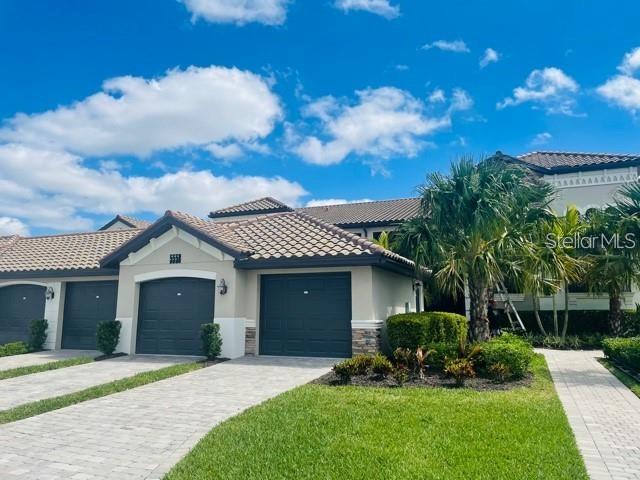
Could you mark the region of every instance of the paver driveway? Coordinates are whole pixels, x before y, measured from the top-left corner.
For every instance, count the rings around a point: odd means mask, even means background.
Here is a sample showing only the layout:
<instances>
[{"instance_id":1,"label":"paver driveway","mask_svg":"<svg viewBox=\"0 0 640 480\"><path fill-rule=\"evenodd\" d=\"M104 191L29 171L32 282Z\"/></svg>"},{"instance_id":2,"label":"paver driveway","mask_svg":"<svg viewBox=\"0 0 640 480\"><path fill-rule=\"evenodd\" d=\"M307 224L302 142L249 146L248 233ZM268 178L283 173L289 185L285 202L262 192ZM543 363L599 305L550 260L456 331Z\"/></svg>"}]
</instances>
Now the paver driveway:
<instances>
[{"instance_id":1,"label":"paver driveway","mask_svg":"<svg viewBox=\"0 0 640 480\"><path fill-rule=\"evenodd\" d=\"M119 480L160 478L214 426L247 408L297 386L308 382L327 372L335 359L264 357L245 357L183 375L2 426L0 426L0 478L4 480L15 479L115 479Z\"/></svg>"},{"instance_id":2,"label":"paver driveway","mask_svg":"<svg viewBox=\"0 0 640 480\"><path fill-rule=\"evenodd\" d=\"M184 362L192 361L197 357L136 356L132 357L126 356L50 371L17 377L0 381L0 410L5 410L22 404L62 395L82 390L97 385L132 376L142 372L154 370Z\"/></svg>"},{"instance_id":3,"label":"paver driveway","mask_svg":"<svg viewBox=\"0 0 640 480\"><path fill-rule=\"evenodd\" d=\"M19 355L14 355L0 358L0 371L16 368L44 364L66 359L71 358L88 356L96 358L100 353L96 351L88 350L58 350L56 351L44 351Z\"/></svg>"},{"instance_id":4,"label":"paver driveway","mask_svg":"<svg viewBox=\"0 0 640 480\"><path fill-rule=\"evenodd\" d=\"M575 435L589 474L593 480L615 480L629 479L640 480L640 400L625 386L597 361L597 357L602 357L602 352L586 351L565 351L543 350L553 378L555 386Z\"/></svg>"}]
</instances>

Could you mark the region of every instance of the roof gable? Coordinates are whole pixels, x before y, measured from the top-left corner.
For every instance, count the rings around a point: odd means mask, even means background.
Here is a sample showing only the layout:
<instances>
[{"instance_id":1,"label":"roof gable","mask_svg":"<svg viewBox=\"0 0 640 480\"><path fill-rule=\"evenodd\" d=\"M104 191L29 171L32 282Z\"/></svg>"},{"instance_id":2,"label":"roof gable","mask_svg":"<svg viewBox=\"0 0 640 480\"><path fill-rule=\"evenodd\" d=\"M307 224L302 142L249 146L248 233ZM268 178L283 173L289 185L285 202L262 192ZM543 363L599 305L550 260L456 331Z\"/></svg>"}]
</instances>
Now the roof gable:
<instances>
[{"instance_id":1,"label":"roof gable","mask_svg":"<svg viewBox=\"0 0 640 480\"><path fill-rule=\"evenodd\" d=\"M99 228L98 231L104 231L108 230L112 227L117 224L121 224L128 228L145 228L151 225L153 223L145 220L138 219L134 217L119 214L111 220L106 224Z\"/></svg>"},{"instance_id":2,"label":"roof gable","mask_svg":"<svg viewBox=\"0 0 640 480\"><path fill-rule=\"evenodd\" d=\"M237 216L261 214L274 213L289 211L294 210L285 204L271 197L264 197L259 199L254 200L214 211L209 214L209 218L220 218Z\"/></svg>"}]
</instances>

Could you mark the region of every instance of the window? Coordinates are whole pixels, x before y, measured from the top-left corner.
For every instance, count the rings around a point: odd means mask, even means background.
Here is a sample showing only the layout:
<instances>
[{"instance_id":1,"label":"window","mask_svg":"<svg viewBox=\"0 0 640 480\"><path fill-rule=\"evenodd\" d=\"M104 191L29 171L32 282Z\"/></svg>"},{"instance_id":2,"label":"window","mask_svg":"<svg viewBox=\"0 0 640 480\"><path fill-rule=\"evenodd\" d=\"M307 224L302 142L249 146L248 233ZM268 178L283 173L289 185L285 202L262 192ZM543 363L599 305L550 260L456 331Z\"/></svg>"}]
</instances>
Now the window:
<instances>
[{"instance_id":1,"label":"window","mask_svg":"<svg viewBox=\"0 0 640 480\"><path fill-rule=\"evenodd\" d=\"M181 262L181 254L170 254L169 257L169 263L172 264L180 264Z\"/></svg>"}]
</instances>

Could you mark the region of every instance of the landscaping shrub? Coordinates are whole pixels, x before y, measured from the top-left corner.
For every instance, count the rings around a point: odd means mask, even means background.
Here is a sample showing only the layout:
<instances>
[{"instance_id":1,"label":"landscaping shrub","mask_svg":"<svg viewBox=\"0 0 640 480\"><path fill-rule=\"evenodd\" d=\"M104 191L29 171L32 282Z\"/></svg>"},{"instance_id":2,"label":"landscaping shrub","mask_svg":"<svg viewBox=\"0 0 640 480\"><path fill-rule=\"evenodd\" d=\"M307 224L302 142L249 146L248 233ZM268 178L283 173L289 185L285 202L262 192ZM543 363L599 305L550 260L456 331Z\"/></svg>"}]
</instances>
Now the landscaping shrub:
<instances>
[{"instance_id":1,"label":"landscaping shrub","mask_svg":"<svg viewBox=\"0 0 640 480\"><path fill-rule=\"evenodd\" d=\"M10 356L15 355L24 354L30 352L27 344L23 342L12 342L0 346L0 357Z\"/></svg>"},{"instance_id":2,"label":"landscaping shrub","mask_svg":"<svg viewBox=\"0 0 640 480\"><path fill-rule=\"evenodd\" d=\"M508 368L509 374L507 378L522 378L527 372L534 355L533 348L530 344L520 337L510 334L504 334L490 340L482 345L482 361L488 372L497 369L493 365L501 364Z\"/></svg>"},{"instance_id":3,"label":"landscaping shrub","mask_svg":"<svg viewBox=\"0 0 640 480\"><path fill-rule=\"evenodd\" d=\"M443 342L438 343L434 343L430 344L426 347L431 351L430 360L431 364L436 368L440 369L444 368L444 365L447 358L453 358L457 356L459 348L458 344L450 342L449 343Z\"/></svg>"},{"instance_id":4,"label":"landscaping shrub","mask_svg":"<svg viewBox=\"0 0 640 480\"><path fill-rule=\"evenodd\" d=\"M121 322L116 320L112 320L110 321L103 321L98 323L97 330L97 347L99 351L106 355L110 355L113 354L118 344L121 327Z\"/></svg>"},{"instance_id":5,"label":"landscaping shrub","mask_svg":"<svg viewBox=\"0 0 640 480\"><path fill-rule=\"evenodd\" d=\"M435 343L448 342L457 343L462 339L467 339L467 322L464 316L448 312L422 312L393 315L387 319L387 332L392 351L398 348L408 348L414 351L419 347Z\"/></svg>"},{"instance_id":6,"label":"landscaping shrub","mask_svg":"<svg viewBox=\"0 0 640 480\"><path fill-rule=\"evenodd\" d=\"M374 359L378 357L378 355L386 360L386 357L379 354L375 356L364 354L358 354L351 358L345 360L334 365L333 368L334 373L344 380L347 380L351 377L357 375L366 375L373 368ZM379 358L378 362L382 362Z\"/></svg>"},{"instance_id":7,"label":"landscaping shrub","mask_svg":"<svg viewBox=\"0 0 640 480\"><path fill-rule=\"evenodd\" d=\"M220 325L215 323L209 323L201 325L201 337L203 352L208 359L214 359L220 356L222 345L222 338L220 332Z\"/></svg>"},{"instance_id":8,"label":"landscaping shrub","mask_svg":"<svg viewBox=\"0 0 640 480\"><path fill-rule=\"evenodd\" d=\"M41 319L37 320L32 320L30 324L29 335L29 339L28 346L30 351L38 351L42 350L47 336L48 323L46 319Z\"/></svg>"},{"instance_id":9,"label":"landscaping shrub","mask_svg":"<svg viewBox=\"0 0 640 480\"><path fill-rule=\"evenodd\" d=\"M636 371L640 372L640 337L633 337L629 338L608 338L603 341L603 350L606 356L614 361L622 364Z\"/></svg>"},{"instance_id":10,"label":"landscaping shrub","mask_svg":"<svg viewBox=\"0 0 640 480\"><path fill-rule=\"evenodd\" d=\"M561 337L557 337L549 335L545 336L538 334L533 334L529 333L522 337L535 347L549 348L554 349L598 349L602 348L602 342L606 337L602 334L597 333L577 335L568 335L563 342Z\"/></svg>"},{"instance_id":11,"label":"landscaping shrub","mask_svg":"<svg viewBox=\"0 0 640 480\"><path fill-rule=\"evenodd\" d=\"M500 362L493 364L488 368L488 372L490 376L500 383L504 382L512 376L512 372L508 366Z\"/></svg>"},{"instance_id":12,"label":"landscaping shrub","mask_svg":"<svg viewBox=\"0 0 640 480\"><path fill-rule=\"evenodd\" d=\"M378 353L372 358L371 365L371 370L374 374L386 377L389 374L393 371L393 366L387 357L379 353Z\"/></svg>"},{"instance_id":13,"label":"landscaping shrub","mask_svg":"<svg viewBox=\"0 0 640 480\"><path fill-rule=\"evenodd\" d=\"M463 386L466 379L475 377L475 371L473 361L466 358L447 359L444 366L444 372L448 375L454 378L458 386Z\"/></svg>"},{"instance_id":14,"label":"landscaping shrub","mask_svg":"<svg viewBox=\"0 0 640 480\"><path fill-rule=\"evenodd\" d=\"M597 333L604 334L609 332L608 319L608 310L571 310L569 315L568 335L575 335L582 336ZM527 331L536 334L540 333L533 311L518 311ZM553 333L553 312L548 310L543 310L539 312L541 320L545 329L549 333ZM509 328L510 325L503 311L499 310L499 325L503 328ZM564 319L564 311L560 310L557 314L561 329ZM633 313L624 311L623 314L623 329L626 319Z\"/></svg>"}]
</instances>

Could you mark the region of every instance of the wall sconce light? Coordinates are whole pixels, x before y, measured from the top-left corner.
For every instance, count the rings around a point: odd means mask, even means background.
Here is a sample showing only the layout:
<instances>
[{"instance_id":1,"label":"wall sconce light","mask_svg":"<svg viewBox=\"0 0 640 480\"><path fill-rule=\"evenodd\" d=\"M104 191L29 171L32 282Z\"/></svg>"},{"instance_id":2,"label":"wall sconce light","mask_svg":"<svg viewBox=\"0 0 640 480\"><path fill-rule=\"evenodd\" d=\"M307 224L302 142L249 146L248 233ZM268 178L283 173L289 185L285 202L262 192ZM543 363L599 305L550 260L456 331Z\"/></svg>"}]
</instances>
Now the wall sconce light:
<instances>
[{"instance_id":1,"label":"wall sconce light","mask_svg":"<svg viewBox=\"0 0 640 480\"><path fill-rule=\"evenodd\" d=\"M55 297L55 293L53 288L51 287L47 287L45 294L46 301L47 300L51 300Z\"/></svg>"},{"instance_id":2,"label":"wall sconce light","mask_svg":"<svg viewBox=\"0 0 640 480\"><path fill-rule=\"evenodd\" d=\"M217 285L220 295L224 295L227 293L228 289L228 287L224 279L221 279L218 285Z\"/></svg>"}]
</instances>

